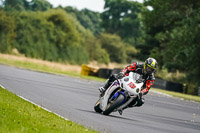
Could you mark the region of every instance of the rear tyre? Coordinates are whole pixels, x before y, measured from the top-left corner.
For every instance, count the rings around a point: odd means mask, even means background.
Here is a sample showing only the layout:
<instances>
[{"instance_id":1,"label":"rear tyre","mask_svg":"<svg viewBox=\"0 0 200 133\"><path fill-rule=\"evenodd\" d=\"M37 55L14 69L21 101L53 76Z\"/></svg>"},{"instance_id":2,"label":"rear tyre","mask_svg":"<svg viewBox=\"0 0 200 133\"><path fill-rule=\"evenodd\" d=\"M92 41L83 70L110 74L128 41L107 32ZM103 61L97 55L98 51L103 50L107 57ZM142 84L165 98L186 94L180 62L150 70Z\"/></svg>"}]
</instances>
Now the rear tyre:
<instances>
[{"instance_id":1,"label":"rear tyre","mask_svg":"<svg viewBox=\"0 0 200 133\"><path fill-rule=\"evenodd\" d=\"M94 107L94 109L97 113L101 113L102 111L99 106L100 106L100 100L98 100Z\"/></svg>"},{"instance_id":2,"label":"rear tyre","mask_svg":"<svg viewBox=\"0 0 200 133\"><path fill-rule=\"evenodd\" d=\"M119 96L108 104L105 111L103 113L104 115L108 115L115 109L119 107L124 99L124 96L120 94Z\"/></svg>"}]
</instances>

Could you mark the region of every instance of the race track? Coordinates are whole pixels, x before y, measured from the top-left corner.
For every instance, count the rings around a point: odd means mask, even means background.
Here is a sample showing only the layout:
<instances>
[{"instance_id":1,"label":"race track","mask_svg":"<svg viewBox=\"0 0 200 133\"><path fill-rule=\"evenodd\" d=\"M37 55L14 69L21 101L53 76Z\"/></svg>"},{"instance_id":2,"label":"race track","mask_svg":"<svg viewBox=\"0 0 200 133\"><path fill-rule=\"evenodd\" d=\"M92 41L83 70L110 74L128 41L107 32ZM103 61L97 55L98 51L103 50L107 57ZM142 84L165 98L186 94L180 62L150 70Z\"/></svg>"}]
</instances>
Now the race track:
<instances>
[{"instance_id":1,"label":"race track","mask_svg":"<svg viewBox=\"0 0 200 133\"><path fill-rule=\"evenodd\" d=\"M145 103L142 107L138 107L132 108L125 110L122 116L117 112L113 113L109 116L105 116L94 112L93 107L98 98L99 93L97 88L103 84L103 83L65 76L44 73L15 68L16 67L11 67L0 65L0 84L10 91L25 98L62 116L68 119L77 123L96 130L97 131L111 133L200 133L200 103L182 100L178 98L175 98L152 92L145 96Z\"/></svg>"}]
</instances>

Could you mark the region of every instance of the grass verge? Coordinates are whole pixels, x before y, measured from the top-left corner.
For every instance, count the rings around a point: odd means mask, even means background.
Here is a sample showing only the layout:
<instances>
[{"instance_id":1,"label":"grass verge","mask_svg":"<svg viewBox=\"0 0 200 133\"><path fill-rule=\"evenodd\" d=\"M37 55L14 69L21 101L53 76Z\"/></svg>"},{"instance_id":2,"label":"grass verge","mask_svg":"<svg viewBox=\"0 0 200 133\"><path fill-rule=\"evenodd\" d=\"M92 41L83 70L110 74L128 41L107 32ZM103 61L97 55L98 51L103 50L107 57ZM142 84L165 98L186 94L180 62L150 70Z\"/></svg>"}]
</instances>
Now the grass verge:
<instances>
[{"instance_id":1,"label":"grass verge","mask_svg":"<svg viewBox=\"0 0 200 133\"><path fill-rule=\"evenodd\" d=\"M37 132L56 133L81 133L85 132L90 133L95 133L95 131L85 128L84 127L70 121L68 121L50 112L48 112L35 105L28 102L20 98L14 94L0 87L0 132L3 133L33 133Z\"/></svg>"},{"instance_id":2,"label":"grass verge","mask_svg":"<svg viewBox=\"0 0 200 133\"><path fill-rule=\"evenodd\" d=\"M170 91L160 89L152 88L151 90L155 91L160 92L171 95L172 96L182 98L186 100L190 100L198 102L200 102L200 97L199 96L195 96L181 93Z\"/></svg>"},{"instance_id":3,"label":"grass verge","mask_svg":"<svg viewBox=\"0 0 200 133\"><path fill-rule=\"evenodd\" d=\"M77 77L85 79L100 81L105 81L105 79L100 78L92 76L86 76L80 75L80 70L76 71L77 69L81 69L81 66L77 67L78 66L67 65L59 63L52 62L40 60L23 57L14 56L12 55L0 54L0 64L2 64L16 67L21 68L32 70L45 72L57 74L69 75L70 76ZM73 68L74 66L74 70Z\"/></svg>"}]
</instances>

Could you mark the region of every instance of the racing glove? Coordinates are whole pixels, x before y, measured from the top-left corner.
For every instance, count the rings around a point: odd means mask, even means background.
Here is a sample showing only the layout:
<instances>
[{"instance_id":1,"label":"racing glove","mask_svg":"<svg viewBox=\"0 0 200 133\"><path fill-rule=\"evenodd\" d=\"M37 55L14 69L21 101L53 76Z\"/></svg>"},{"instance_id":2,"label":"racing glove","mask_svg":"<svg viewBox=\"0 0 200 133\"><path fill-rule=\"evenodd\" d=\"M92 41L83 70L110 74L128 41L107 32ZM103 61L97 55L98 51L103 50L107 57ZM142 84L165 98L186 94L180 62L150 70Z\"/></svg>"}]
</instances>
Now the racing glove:
<instances>
[{"instance_id":1,"label":"racing glove","mask_svg":"<svg viewBox=\"0 0 200 133\"><path fill-rule=\"evenodd\" d=\"M126 75L122 72L120 72L117 76L118 79L121 79Z\"/></svg>"}]
</instances>

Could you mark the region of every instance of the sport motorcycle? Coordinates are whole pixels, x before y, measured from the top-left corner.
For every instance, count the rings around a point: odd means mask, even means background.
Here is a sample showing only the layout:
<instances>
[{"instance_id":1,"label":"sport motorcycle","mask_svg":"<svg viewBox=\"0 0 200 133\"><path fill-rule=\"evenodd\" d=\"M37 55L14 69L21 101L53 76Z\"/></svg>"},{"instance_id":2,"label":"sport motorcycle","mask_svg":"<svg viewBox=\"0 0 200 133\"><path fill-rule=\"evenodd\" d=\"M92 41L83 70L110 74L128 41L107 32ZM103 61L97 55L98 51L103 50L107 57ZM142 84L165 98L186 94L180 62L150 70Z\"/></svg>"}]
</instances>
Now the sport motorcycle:
<instances>
[{"instance_id":1,"label":"sport motorcycle","mask_svg":"<svg viewBox=\"0 0 200 133\"><path fill-rule=\"evenodd\" d=\"M105 115L108 115L113 112L119 111L119 112L126 108L130 103L138 97L141 97L142 95L141 90L144 83L140 75L136 73L132 72L130 72L129 75L124 77L120 79L116 79L108 88L104 93L105 94L100 94L99 99L96 103L94 107L94 110L99 113L101 113Z\"/></svg>"}]
</instances>

